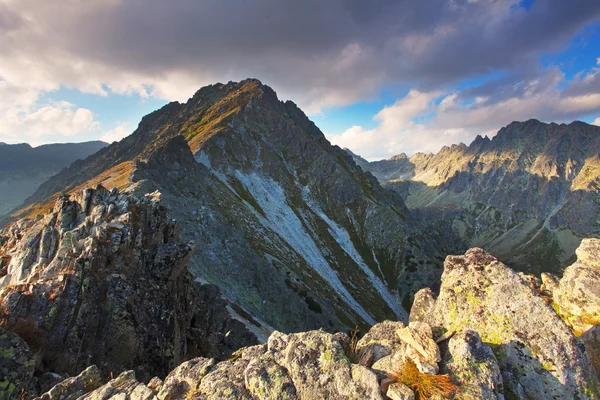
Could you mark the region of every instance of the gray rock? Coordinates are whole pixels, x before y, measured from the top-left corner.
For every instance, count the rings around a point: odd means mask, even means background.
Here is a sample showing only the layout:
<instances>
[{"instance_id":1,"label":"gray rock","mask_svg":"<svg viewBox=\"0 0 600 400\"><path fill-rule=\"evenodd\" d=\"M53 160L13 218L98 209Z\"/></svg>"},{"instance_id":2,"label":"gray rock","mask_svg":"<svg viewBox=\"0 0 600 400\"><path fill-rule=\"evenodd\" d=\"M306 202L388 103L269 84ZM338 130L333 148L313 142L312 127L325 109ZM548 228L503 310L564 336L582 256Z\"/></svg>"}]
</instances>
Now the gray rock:
<instances>
[{"instance_id":1,"label":"gray rock","mask_svg":"<svg viewBox=\"0 0 600 400\"><path fill-rule=\"evenodd\" d=\"M476 331L465 331L457 334L450 339L442 363L442 373L450 374L456 381L457 385L461 388L456 397L458 399L504 400L503 380L498 363L490 347L482 342Z\"/></svg>"},{"instance_id":2,"label":"gray rock","mask_svg":"<svg viewBox=\"0 0 600 400\"><path fill-rule=\"evenodd\" d=\"M70 196L60 196L51 213L33 223L26 220L15 223L6 233L7 240L0 248L0 258L10 259L5 276L0 279L0 308L8 310L2 325L21 334L40 360L38 373L50 371L75 375L94 362L105 376L134 368L140 379L146 381L155 375L164 376L184 360L201 355L223 359L242 346L256 344L258 340L243 323L233 318L228 308L231 304L222 298L220 290L215 286L198 284L187 270L190 257L195 247L194 242L182 243L179 238L177 223L167 216L167 209L160 203L158 194L141 197L126 195L99 186Z\"/></svg>"},{"instance_id":3,"label":"gray rock","mask_svg":"<svg viewBox=\"0 0 600 400\"><path fill-rule=\"evenodd\" d=\"M411 389L404 385L400 383L394 383L389 386L387 393L387 396L392 400L415 400L415 395Z\"/></svg>"},{"instance_id":4,"label":"gray rock","mask_svg":"<svg viewBox=\"0 0 600 400\"><path fill-rule=\"evenodd\" d=\"M172 371L166 378L162 384L157 396L159 400L173 400L185 398L196 392L202 379L215 364L214 359L197 358L192 360L185 362ZM158 385L152 385L156 387Z\"/></svg>"},{"instance_id":5,"label":"gray rock","mask_svg":"<svg viewBox=\"0 0 600 400\"><path fill-rule=\"evenodd\" d=\"M600 324L599 324L583 333L580 338L585 346L586 352L595 369L600 378Z\"/></svg>"},{"instance_id":6,"label":"gray rock","mask_svg":"<svg viewBox=\"0 0 600 400\"><path fill-rule=\"evenodd\" d=\"M156 400L157 398L149 388L136 380L135 373L134 371L127 371L122 373L116 378L97 389L83 396L79 397L79 400Z\"/></svg>"},{"instance_id":7,"label":"gray rock","mask_svg":"<svg viewBox=\"0 0 600 400\"><path fill-rule=\"evenodd\" d=\"M366 352L373 352L373 362L376 362L382 358L390 355L399 350L402 346L402 342L398 336L397 331L402 328L404 328L404 324L400 322L384 321L373 326L357 343L356 350L359 355L360 356Z\"/></svg>"},{"instance_id":8,"label":"gray rock","mask_svg":"<svg viewBox=\"0 0 600 400\"><path fill-rule=\"evenodd\" d=\"M24 341L16 334L0 329L0 399L5 400L19 398L23 393L27 394L32 388L32 381L35 363L32 353Z\"/></svg>"},{"instance_id":9,"label":"gray rock","mask_svg":"<svg viewBox=\"0 0 600 400\"><path fill-rule=\"evenodd\" d=\"M582 344L549 305L541 298L513 271L481 249L471 249L463 256L447 256L439 297L436 301L434 311L430 314L429 323L438 330L476 331L484 343L488 344L494 352L503 375L505 393L510 392L517 395L521 393L532 398L572 398L578 396L583 399L593 398L598 387L598 379L585 353Z\"/></svg>"},{"instance_id":10,"label":"gray rock","mask_svg":"<svg viewBox=\"0 0 600 400\"><path fill-rule=\"evenodd\" d=\"M431 327L425 322L413 322L407 327L402 328L397 331L398 336L405 346L403 350L403 356L411 359L422 373L437 374L439 369L438 364L441 360L441 356L439 348L433 338Z\"/></svg>"},{"instance_id":11,"label":"gray rock","mask_svg":"<svg viewBox=\"0 0 600 400\"><path fill-rule=\"evenodd\" d=\"M103 384L102 378L98 369L95 365L92 365L75 377L69 378L59 383L35 400L75 400L96 389Z\"/></svg>"},{"instance_id":12,"label":"gray rock","mask_svg":"<svg viewBox=\"0 0 600 400\"><path fill-rule=\"evenodd\" d=\"M600 322L600 239L584 239L576 252L578 261L565 270L558 287L553 291L553 298L558 307L558 311L561 315L574 330L579 335Z\"/></svg>"},{"instance_id":13,"label":"gray rock","mask_svg":"<svg viewBox=\"0 0 600 400\"><path fill-rule=\"evenodd\" d=\"M435 302L433 294L430 288L425 288L418 291L415 295L414 299L413 304L410 310L409 322L416 322L425 321L430 313L433 309Z\"/></svg>"}]
</instances>

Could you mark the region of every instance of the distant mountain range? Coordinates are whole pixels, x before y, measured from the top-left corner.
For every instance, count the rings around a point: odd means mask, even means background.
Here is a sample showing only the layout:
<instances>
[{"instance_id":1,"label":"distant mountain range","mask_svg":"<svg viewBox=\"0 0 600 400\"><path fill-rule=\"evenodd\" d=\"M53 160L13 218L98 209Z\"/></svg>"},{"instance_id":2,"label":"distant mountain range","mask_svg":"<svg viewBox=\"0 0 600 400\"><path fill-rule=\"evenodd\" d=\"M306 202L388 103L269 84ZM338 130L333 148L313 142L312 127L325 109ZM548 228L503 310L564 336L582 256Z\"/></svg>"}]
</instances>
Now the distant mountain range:
<instances>
[{"instance_id":1,"label":"distant mountain range","mask_svg":"<svg viewBox=\"0 0 600 400\"><path fill-rule=\"evenodd\" d=\"M482 247L519 269L530 272L559 271L573 260L576 249L582 238L600 236L600 127L577 121L570 124L547 124L534 120L524 122L515 122L502 129L491 139L479 136L468 146L460 144L442 148L437 154L416 154L410 158L403 154L384 161L369 162L353 154L356 163L371 173L386 187L400 193L409 209L437 212L443 220L449 222L468 245Z\"/></svg>"},{"instance_id":2,"label":"distant mountain range","mask_svg":"<svg viewBox=\"0 0 600 400\"><path fill-rule=\"evenodd\" d=\"M0 143L0 217L21 204L25 199L36 191L40 184L76 160L85 158L103 148L108 144L100 141L93 141L82 143L52 144L32 147L28 144L21 144L9 145L5 143Z\"/></svg>"}]
</instances>

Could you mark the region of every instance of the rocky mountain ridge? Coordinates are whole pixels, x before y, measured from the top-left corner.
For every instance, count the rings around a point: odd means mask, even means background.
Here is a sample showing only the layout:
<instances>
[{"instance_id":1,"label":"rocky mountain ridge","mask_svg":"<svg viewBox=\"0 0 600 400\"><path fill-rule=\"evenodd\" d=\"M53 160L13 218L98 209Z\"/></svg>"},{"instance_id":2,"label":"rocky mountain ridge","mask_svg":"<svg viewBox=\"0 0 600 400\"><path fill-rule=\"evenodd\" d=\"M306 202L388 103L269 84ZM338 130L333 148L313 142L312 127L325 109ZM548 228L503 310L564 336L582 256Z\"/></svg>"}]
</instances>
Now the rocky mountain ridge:
<instances>
[{"instance_id":1,"label":"rocky mountain ridge","mask_svg":"<svg viewBox=\"0 0 600 400\"><path fill-rule=\"evenodd\" d=\"M182 237L195 242L203 251L192 254L191 270L204 281L217 284L226 296L263 324L287 332L323 327L332 330L370 324L383 319L406 319L411 297L418 289L438 282L444 255L461 247L449 228L409 212L398 195L382 188L374 178L362 172L345 152L329 143L315 125L291 102L280 102L273 90L256 80L247 80L239 83L218 84L200 89L186 104L173 103L145 117L132 135L102 150L83 162L76 163L41 186L20 215L32 217L49 208L61 192L75 193L87 187L99 184L138 195L160 190L171 217L179 220Z\"/></svg>"},{"instance_id":2,"label":"rocky mountain ridge","mask_svg":"<svg viewBox=\"0 0 600 400\"><path fill-rule=\"evenodd\" d=\"M183 361L195 355L204 355L224 359L241 346L257 343L257 337L244 326L252 323L227 310L232 307L222 299L218 287L196 283L188 270L189 259L194 247L193 242L181 243L177 224L167 217L167 209L159 203L160 195L156 192L140 198L105 189L99 186L72 197L61 196L50 213L37 221L22 220L0 234L0 327L19 334L35 354L35 368L39 375L47 372L76 374L93 362L104 376L134 367L140 378L163 375Z\"/></svg>"},{"instance_id":3,"label":"rocky mountain ridge","mask_svg":"<svg viewBox=\"0 0 600 400\"><path fill-rule=\"evenodd\" d=\"M21 144L9 145L1 142L0 155L0 218L19 205L28 197L35 192L41 183L78 159L83 159L96 152L109 144L99 141L90 142L44 145L32 148L29 144Z\"/></svg>"},{"instance_id":4,"label":"rocky mountain ridge","mask_svg":"<svg viewBox=\"0 0 600 400\"><path fill-rule=\"evenodd\" d=\"M557 272L573 261L575 250L582 238L600 236L599 216L600 128L577 121L570 124L545 124L535 120L515 122L502 129L491 139L479 136L468 146L461 144L443 148L436 154L416 154L408 159L400 157L407 165L403 166L404 176L387 178L396 171L398 160L387 160L362 166L380 179L385 186L401 194L409 208L435 212L453 224L455 230L469 246L480 246L492 252L511 265L522 270L539 273L553 271Z\"/></svg>"}]
</instances>

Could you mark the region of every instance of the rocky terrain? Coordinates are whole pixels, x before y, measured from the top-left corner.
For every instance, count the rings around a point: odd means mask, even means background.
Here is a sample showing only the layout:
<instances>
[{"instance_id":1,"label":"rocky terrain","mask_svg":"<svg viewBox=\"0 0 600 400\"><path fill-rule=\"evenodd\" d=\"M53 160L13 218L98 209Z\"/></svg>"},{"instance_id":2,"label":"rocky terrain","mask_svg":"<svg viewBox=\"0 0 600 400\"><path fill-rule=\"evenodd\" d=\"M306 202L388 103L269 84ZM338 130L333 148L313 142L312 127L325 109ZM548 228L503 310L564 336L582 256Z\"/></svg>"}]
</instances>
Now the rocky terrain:
<instances>
[{"instance_id":1,"label":"rocky terrain","mask_svg":"<svg viewBox=\"0 0 600 400\"><path fill-rule=\"evenodd\" d=\"M409 208L430 212L451 223L455 231L471 247L476 246L484 248L516 268L530 272L559 272L574 260L575 252L582 238L600 236L599 178L600 174L600 127L578 122L568 124L547 124L534 120L524 122L515 122L502 129L492 139L479 137L468 146L461 144L443 148L436 154L419 153L409 158L403 155L387 160L367 164L355 158L356 162L374 175L387 187L401 194Z\"/></svg>"},{"instance_id":2,"label":"rocky terrain","mask_svg":"<svg viewBox=\"0 0 600 400\"><path fill-rule=\"evenodd\" d=\"M195 244L180 242L177 224L167 217L167 209L159 203L159 194L155 193L139 198L99 187L83 191L77 196L61 196L47 215L35 221L21 221L0 233L0 325L3 329L19 335L26 343L32 356L27 360L29 371L35 371L41 385L55 374L76 375L92 363L97 366L100 376L105 377L133 368L140 379L149 379L156 375L163 375L183 361L198 355L225 359L240 347L258 342L256 335L245 327L251 323L231 310L231 305L222 298L218 287L196 283L188 270L188 263ZM12 373L5 376L10 386Z\"/></svg>"},{"instance_id":3,"label":"rocky terrain","mask_svg":"<svg viewBox=\"0 0 600 400\"><path fill-rule=\"evenodd\" d=\"M107 145L108 144L100 141L93 142L43 145L35 147L25 144L8 145L0 142L0 218L13 209L21 205L24 200L35 192L40 185L49 178L78 159L84 159Z\"/></svg>"},{"instance_id":4,"label":"rocky terrain","mask_svg":"<svg viewBox=\"0 0 600 400\"><path fill-rule=\"evenodd\" d=\"M573 309L587 321L600 321L597 291L597 282L588 278L600 273L600 240L587 240L578 251L578 261L562 280L546 274L544 281L515 272L484 251L475 247L464 255L446 257L439 294L428 288L418 291L407 323L392 320L376 324L359 340L344 333L331 334L321 330L289 334L273 331L264 343L243 347L227 356L235 346L249 345L255 340L223 300L198 296L204 286L193 284L185 268L192 245L177 242L177 224L167 218L155 192L142 199L100 189L87 191L78 199L59 199L53 212L30 227L19 227L4 244L3 253L15 255L2 282L0 294L4 316L0 330L0 398L75 399L419 399L600 399L600 381L592 363L598 361L599 325L586 331L580 341L568 324ZM566 298L559 289L575 284L579 289ZM20 328L28 318L30 328L38 324L36 336ZM71 286L78 286L78 297L70 298ZM105 289L105 300L98 299L99 287ZM135 303L135 313L128 312L127 303Z\"/></svg>"},{"instance_id":5,"label":"rocky terrain","mask_svg":"<svg viewBox=\"0 0 600 400\"><path fill-rule=\"evenodd\" d=\"M444 255L465 250L449 227L410 212L398 195L381 187L376 179L362 171L343 150L330 144L314 124L291 102L279 102L274 91L255 79L237 83L219 84L202 88L185 104L173 103L145 117L132 135L104 149L82 162L78 162L43 184L21 212L21 216L32 217L48 208L62 192L74 193L99 184L141 196L159 189L171 218L179 220L182 239L194 241L202 251L191 254L191 270L203 281L218 285L229 299L266 326L286 332L320 328L331 330L352 328L357 324L367 326L384 319L406 319L412 296L418 289L438 283Z\"/></svg>"}]
</instances>

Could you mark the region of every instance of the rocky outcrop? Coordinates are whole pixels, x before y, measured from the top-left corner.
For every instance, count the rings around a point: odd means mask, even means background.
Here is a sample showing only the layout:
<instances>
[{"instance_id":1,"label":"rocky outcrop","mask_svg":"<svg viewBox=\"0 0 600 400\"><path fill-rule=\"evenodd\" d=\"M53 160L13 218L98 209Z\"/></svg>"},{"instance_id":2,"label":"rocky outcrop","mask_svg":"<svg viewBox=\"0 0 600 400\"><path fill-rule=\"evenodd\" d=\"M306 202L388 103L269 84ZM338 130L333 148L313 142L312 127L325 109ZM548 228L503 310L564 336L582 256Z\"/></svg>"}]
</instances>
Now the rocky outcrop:
<instances>
[{"instance_id":1,"label":"rocky outcrop","mask_svg":"<svg viewBox=\"0 0 600 400\"><path fill-rule=\"evenodd\" d=\"M180 242L177 223L167 217L167 209L159 203L160 194L156 192L140 198L99 187L71 196L60 196L50 213L36 221L20 221L3 232L5 238L0 253L4 266L4 275L0 280L0 325L5 329L19 334L36 355L36 371L38 375L48 371L74 375L91 364L96 364L104 376L134 368L138 377L146 380L156 375L164 377L170 370L187 359L201 355L224 359L240 347L256 343L257 337L248 331L243 323L231 317L229 303L222 299L217 287L196 283L187 268L195 244Z\"/></svg>"},{"instance_id":2,"label":"rocky outcrop","mask_svg":"<svg viewBox=\"0 0 600 400\"><path fill-rule=\"evenodd\" d=\"M463 256L450 256L446 259L440 292L431 311L425 318L438 336L446 332L461 332L474 331L493 350L503 377L504 394L524 398L594 398L598 390L598 379L581 343L548 303L533 290L521 276L501 263L497 259L480 249L471 249ZM486 375L493 377L493 366Z\"/></svg>"},{"instance_id":3,"label":"rocky outcrop","mask_svg":"<svg viewBox=\"0 0 600 400\"><path fill-rule=\"evenodd\" d=\"M579 335L588 330L595 325L600 323L600 239L584 239L576 252L577 262L565 269L563 276L556 287L549 286L555 304L559 313L566 321Z\"/></svg>"},{"instance_id":4,"label":"rocky outcrop","mask_svg":"<svg viewBox=\"0 0 600 400\"><path fill-rule=\"evenodd\" d=\"M19 398L22 394L27 393L31 390L31 382L34 372L35 361L31 352L23 340L17 334L0 329L0 399L5 400Z\"/></svg>"}]
</instances>

